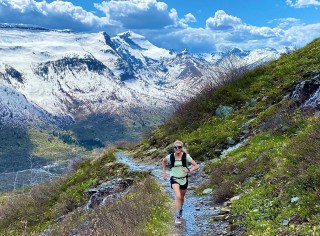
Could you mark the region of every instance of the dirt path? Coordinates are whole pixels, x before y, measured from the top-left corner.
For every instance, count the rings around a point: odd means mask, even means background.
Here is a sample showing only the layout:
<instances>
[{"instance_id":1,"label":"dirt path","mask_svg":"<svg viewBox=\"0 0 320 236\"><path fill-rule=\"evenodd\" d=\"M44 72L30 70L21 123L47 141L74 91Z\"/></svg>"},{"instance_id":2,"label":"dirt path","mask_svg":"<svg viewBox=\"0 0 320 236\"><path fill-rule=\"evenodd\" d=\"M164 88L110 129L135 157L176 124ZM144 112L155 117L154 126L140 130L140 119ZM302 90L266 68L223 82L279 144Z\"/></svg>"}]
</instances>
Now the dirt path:
<instances>
[{"instance_id":1,"label":"dirt path","mask_svg":"<svg viewBox=\"0 0 320 236\"><path fill-rule=\"evenodd\" d=\"M189 188L185 200L183 217L181 225L174 225L174 219L172 219L171 236L199 236L206 235L210 236L217 235L227 235L225 236L237 235L230 231L230 227L229 222L225 219L228 217L222 205L214 205L210 194L204 195L199 197L195 192L199 185L208 180L204 173L202 164L200 163L200 168L189 177ZM131 170L149 170L151 174L155 177L169 194L172 198L174 197L168 181L164 181L162 177L161 165L139 163L134 161L120 151L117 155L119 161L127 164Z\"/></svg>"}]
</instances>

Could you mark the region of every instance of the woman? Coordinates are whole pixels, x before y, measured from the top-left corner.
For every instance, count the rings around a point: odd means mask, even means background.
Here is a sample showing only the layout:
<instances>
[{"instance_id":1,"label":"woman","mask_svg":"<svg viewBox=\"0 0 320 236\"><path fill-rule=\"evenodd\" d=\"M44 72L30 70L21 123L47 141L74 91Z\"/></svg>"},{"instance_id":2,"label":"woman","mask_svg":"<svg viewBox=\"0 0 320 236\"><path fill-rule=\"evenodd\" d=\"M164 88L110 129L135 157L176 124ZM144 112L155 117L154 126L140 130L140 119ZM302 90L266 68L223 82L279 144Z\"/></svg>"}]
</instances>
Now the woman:
<instances>
[{"instance_id":1,"label":"woman","mask_svg":"<svg viewBox=\"0 0 320 236\"><path fill-rule=\"evenodd\" d=\"M173 189L175 197L175 202L174 200L176 214L175 223L181 224L181 220L183 209L184 198L187 190L188 184L188 173L195 171L199 167L197 163L192 159L190 155L186 153L186 151L183 147L183 143L177 139L174 143L174 153L163 158L162 163L163 176L164 180L167 180L166 165L169 163L171 166L170 174L170 178L171 188ZM192 167L191 169L187 168L189 163L191 163ZM187 165L183 164L186 163Z\"/></svg>"}]
</instances>

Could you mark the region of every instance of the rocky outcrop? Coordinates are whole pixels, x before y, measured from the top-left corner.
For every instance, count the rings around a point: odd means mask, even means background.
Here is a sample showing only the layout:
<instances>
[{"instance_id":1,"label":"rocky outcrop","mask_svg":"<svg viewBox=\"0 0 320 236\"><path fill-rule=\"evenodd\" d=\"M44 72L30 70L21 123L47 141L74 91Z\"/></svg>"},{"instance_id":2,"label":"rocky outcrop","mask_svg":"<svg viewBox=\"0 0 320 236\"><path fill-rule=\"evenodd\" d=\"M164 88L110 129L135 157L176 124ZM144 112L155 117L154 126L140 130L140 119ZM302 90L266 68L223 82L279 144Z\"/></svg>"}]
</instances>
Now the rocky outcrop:
<instances>
[{"instance_id":1,"label":"rocky outcrop","mask_svg":"<svg viewBox=\"0 0 320 236\"><path fill-rule=\"evenodd\" d=\"M300 108L307 110L315 110L320 108L320 72L318 72L312 79L303 81L294 86L293 90L290 94L289 97L295 101Z\"/></svg>"},{"instance_id":2,"label":"rocky outcrop","mask_svg":"<svg viewBox=\"0 0 320 236\"><path fill-rule=\"evenodd\" d=\"M119 199L123 196L127 194L131 188L130 188L133 183L133 179L131 178L125 178L127 179L120 178L116 178L109 181L103 183L97 187L95 188L91 188L86 191L87 194L91 196L85 207L86 209L90 209L96 206L108 204L106 203L110 202L114 202L114 201Z\"/></svg>"}]
</instances>

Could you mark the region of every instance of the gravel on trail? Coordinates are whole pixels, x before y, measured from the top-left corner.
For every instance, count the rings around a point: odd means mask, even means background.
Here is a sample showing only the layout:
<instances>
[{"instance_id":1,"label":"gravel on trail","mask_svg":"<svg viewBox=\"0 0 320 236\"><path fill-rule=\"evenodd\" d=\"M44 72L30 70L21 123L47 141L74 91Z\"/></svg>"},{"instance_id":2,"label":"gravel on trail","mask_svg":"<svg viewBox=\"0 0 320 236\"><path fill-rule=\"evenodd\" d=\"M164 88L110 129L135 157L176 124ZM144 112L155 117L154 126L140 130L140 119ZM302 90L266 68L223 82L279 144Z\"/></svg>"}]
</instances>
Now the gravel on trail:
<instances>
[{"instance_id":1,"label":"gravel on trail","mask_svg":"<svg viewBox=\"0 0 320 236\"><path fill-rule=\"evenodd\" d=\"M228 218L229 218L229 211L227 206L219 204L214 204L212 198L212 194L208 193L208 194L197 195L195 191L201 185L208 179L204 172L202 163L198 163L200 168L189 176L189 186L185 198L183 215L181 224L176 225L173 218L170 236L204 236L223 235L225 236L238 235L242 234L232 231ZM170 195L173 199L174 197L169 181L163 180L162 174L161 163L146 163L138 162L130 158L123 152L118 152L117 155L118 161L122 162L128 165L130 170L148 170L159 182Z\"/></svg>"}]
</instances>

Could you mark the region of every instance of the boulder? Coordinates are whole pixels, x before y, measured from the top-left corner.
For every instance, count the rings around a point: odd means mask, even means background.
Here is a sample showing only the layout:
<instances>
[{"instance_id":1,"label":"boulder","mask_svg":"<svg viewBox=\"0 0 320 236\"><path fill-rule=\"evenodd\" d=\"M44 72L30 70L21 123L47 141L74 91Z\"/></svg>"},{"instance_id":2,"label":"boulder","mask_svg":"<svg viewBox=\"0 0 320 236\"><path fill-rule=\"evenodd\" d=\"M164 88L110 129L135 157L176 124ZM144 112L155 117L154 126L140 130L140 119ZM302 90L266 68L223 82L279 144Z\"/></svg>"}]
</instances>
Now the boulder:
<instances>
[{"instance_id":1,"label":"boulder","mask_svg":"<svg viewBox=\"0 0 320 236\"><path fill-rule=\"evenodd\" d=\"M308 80L302 81L295 85L292 91L289 96L289 98L290 98L297 102L298 105L302 108L308 109L312 109L319 108L320 106L320 73L319 73L310 80Z\"/></svg>"},{"instance_id":2,"label":"boulder","mask_svg":"<svg viewBox=\"0 0 320 236\"><path fill-rule=\"evenodd\" d=\"M215 113L217 117L222 118L224 118L230 116L233 112L233 108L229 106L218 105L220 106L217 108Z\"/></svg>"}]
</instances>

